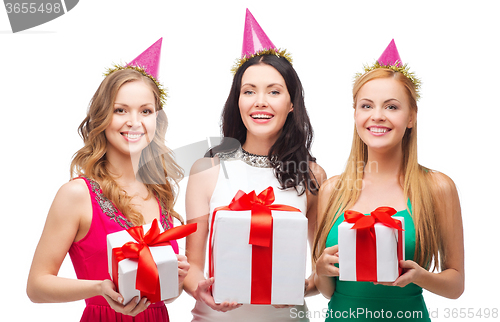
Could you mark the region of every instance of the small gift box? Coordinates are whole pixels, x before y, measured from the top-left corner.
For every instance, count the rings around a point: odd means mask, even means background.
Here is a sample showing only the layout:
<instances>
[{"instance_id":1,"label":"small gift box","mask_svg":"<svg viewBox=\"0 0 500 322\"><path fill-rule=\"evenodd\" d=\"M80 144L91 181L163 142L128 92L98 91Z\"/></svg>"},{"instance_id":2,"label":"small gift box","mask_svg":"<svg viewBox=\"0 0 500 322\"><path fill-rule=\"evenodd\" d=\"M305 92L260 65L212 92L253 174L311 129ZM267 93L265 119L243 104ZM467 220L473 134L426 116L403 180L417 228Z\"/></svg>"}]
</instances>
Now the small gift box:
<instances>
[{"instance_id":1,"label":"small gift box","mask_svg":"<svg viewBox=\"0 0 500 322\"><path fill-rule=\"evenodd\" d=\"M396 280L401 273L401 269L398 262L405 259L404 250L404 217L390 217L396 213L395 209L388 207L380 207L373 211L370 215L366 216L356 211L348 210L344 213L345 221L338 226L339 279L347 281L392 282Z\"/></svg>"},{"instance_id":2,"label":"small gift box","mask_svg":"<svg viewBox=\"0 0 500 322\"><path fill-rule=\"evenodd\" d=\"M274 204L274 195L273 188L269 187L257 196L253 190L249 195L240 190L228 206L216 208L213 213L210 232L209 261L210 273L215 279L212 290L215 303L221 303L225 301L247 304L277 304L299 305L304 303L304 289L306 262L307 240L307 218L296 208L290 206Z\"/></svg>"},{"instance_id":3,"label":"small gift box","mask_svg":"<svg viewBox=\"0 0 500 322\"><path fill-rule=\"evenodd\" d=\"M196 224L184 225L163 231L156 219L150 224L135 227L107 235L108 271L119 292L123 297L124 303L128 303L134 296L145 297L152 303L178 296L178 265L177 258L169 242L186 236L196 231Z\"/></svg>"}]
</instances>

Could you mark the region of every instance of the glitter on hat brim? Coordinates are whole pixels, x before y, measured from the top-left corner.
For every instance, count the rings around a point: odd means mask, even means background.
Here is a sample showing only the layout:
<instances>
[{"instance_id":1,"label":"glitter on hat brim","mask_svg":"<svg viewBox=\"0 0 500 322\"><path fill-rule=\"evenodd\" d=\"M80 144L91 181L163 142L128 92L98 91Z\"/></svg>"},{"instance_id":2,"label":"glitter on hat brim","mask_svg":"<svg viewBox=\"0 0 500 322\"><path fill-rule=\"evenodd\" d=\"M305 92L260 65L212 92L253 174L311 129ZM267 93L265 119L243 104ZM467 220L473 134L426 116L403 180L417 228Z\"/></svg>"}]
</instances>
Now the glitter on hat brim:
<instances>
[{"instance_id":1,"label":"glitter on hat brim","mask_svg":"<svg viewBox=\"0 0 500 322\"><path fill-rule=\"evenodd\" d=\"M109 68L104 72L104 76L108 76L114 72L119 70L123 70L128 69L134 70L140 73L144 76L147 77L153 81L157 87L159 91L160 97L160 108L162 108L166 104L167 92L163 85L157 81L154 77L148 74L145 70L145 69L139 66L124 66L116 64L114 64L113 67Z\"/></svg>"},{"instance_id":2,"label":"glitter on hat brim","mask_svg":"<svg viewBox=\"0 0 500 322\"><path fill-rule=\"evenodd\" d=\"M273 55L279 58L282 57L289 61L291 65L293 61L293 60L290 53L285 49L278 49L273 48L269 49L265 49L257 52L251 55L246 55L245 57L237 59L236 60L231 70L232 74L236 74L237 70L247 61L257 56L269 55Z\"/></svg>"},{"instance_id":3,"label":"glitter on hat brim","mask_svg":"<svg viewBox=\"0 0 500 322\"><path fill-rule=\"evenodd\" d=\"M371 66L364 65L364 73L356 73L355 78L354 76L355 81L360 77L369 72L373 70L381 68L390 69L394 71L402 73L406 77L414 84L415 88L416 95L416 99L419 100L421 96L420 95L421 81L415 74L415 73L410 71L407 64L402 64L399 62L393 65L381 65L377 62Z\"/></svg>"}]
</instances>

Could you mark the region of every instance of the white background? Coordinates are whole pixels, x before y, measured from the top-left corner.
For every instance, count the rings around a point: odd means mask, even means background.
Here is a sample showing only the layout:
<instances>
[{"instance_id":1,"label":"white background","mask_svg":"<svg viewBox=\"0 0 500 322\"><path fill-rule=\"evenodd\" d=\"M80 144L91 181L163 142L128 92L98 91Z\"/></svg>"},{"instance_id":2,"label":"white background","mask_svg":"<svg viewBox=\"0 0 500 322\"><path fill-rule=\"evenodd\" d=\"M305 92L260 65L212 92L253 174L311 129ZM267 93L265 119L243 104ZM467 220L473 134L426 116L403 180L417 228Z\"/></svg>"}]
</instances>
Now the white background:
<instances>
[{"instance_id":1,"label":"white background","mask_svg":"<svg viewBox=\"0 0 500 322\"><path fill-rule=\"evenodd\" d=\"M85 302L54 304L32 304L26 295L25 288L29 267L51 203L59 187L69 180L69 166L72 155L83 145L76 130L83 119L90 99L103 78L102 73L110 64L130 61L159 38L164 36L160 79L170 92L166 110L171 125L167 133L168 147L176 148L219 134L219 117L233 78L229 69L240 54L246 6L250 9L275 45L289 50L304 87L306 104L315 132L313 154L330 177L343 171L350 149L353 127L351 88L354 73L361 71L364 63L374 63L393 37L402 58L423 81L422 98L419 103L419 162L425 166L442 171L454 179L460 193L465 236L466 266L466 289L459 300L449 300L425 292L426 303L435 321L445 321L446 309L461 308L472 309L500 308L496 237L499 225L497 127L499 120L499 47L498 3L494 1L461 2L457 1L316 1L216 1L108 1L84 0L64 16L24 32L12 34L5 9L0 8L0 53L1 161L2 248L0 264L0 308L7 321L49 320L56 321L78 321ZM194 300L185 294L168 306L172 321L189 321ZM328 302L320 295L307 300L310 310L323 310ZM60 270L60 276L75 277L68 257ZM184 198L182 193L175 209L184 215Z\"/></svg>"}]
</instances>

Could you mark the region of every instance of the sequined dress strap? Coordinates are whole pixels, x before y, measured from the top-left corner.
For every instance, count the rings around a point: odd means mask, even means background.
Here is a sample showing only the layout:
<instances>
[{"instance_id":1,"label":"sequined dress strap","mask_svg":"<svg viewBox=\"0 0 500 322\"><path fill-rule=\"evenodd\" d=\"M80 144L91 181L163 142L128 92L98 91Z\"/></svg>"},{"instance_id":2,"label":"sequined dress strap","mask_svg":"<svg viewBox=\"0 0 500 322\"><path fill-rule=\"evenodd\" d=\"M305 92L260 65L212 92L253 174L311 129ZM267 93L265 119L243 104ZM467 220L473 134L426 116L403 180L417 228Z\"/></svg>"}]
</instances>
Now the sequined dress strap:
<instances>
[{"instance_id":1,"label":"sequined dress strap","mask_svg":"<svg viewBox=\"0 0 500 322\"><path fill-rule=\"evenodd\" d=\"M127 217L124 216L109 199L105 197L101 189L99 184L94 180L87 177L81 177L88 181L90 185L92 195L105 215L109 217L109 219L115 222L123 228L127 229L134 226ZM155 193L155 197L158 203L159 209L161 209L160 223L165 230L170 229L172 225L169 220L169 216L168 212L162 204Z\"/></svg>"}]
</instances>

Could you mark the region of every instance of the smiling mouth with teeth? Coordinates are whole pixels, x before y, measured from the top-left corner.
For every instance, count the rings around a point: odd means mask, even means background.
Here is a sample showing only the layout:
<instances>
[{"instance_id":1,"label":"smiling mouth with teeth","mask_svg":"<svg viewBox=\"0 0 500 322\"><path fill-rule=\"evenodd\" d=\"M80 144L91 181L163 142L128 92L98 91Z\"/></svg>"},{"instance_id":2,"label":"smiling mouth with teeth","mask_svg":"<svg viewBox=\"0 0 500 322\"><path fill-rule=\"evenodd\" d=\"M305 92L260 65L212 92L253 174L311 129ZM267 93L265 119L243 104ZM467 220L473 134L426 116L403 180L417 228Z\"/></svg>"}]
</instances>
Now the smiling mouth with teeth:
<instances>
[{"instance_id":1,"label":"smiling mouth with teeth","mask_svg":"<svg viewBox=\"0 0 500 322\"><path fill-rule=\"evenodd\" d=\"M254 119L270 119L274 116L273 115L267 114L255 114L250 116Z\"/></svg>"},{"instance_id":2,"label":"smiling mouth with teeth","mask_svg":"<svg viewBox=\"0 0 500 322\"><path fill-rule=\"evenodd\" d=\"M384 128L371 127L367 129L369 129L369 131L376 133L385 133L391 130L392 129Z\"/></svg>"},{"instance_id":3,"label":"smiling mouth with teeth","mask_svg":"<svg viewBox=\"0 0 500 322\"><path fill-rule=\"evenodd\" d=\"M132 139L132 140L137 139L144 135L143 133L141 134L136 134L124 133L120 133L127 138Z\"/></svg>"}]
</instances>

